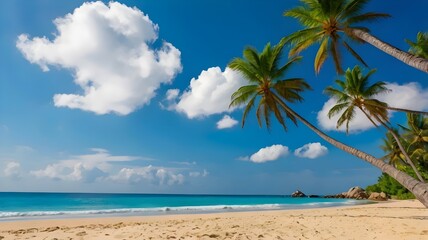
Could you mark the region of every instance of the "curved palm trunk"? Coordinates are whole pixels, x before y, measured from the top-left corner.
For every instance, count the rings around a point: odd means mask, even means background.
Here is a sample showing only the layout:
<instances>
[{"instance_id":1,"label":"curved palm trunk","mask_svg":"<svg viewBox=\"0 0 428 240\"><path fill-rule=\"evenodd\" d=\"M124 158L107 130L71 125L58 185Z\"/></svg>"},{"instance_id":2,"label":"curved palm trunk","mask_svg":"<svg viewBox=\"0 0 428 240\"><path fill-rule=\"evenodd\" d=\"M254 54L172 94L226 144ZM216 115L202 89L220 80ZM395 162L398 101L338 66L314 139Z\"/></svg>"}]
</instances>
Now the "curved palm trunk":
<instances>
[{"instance_id":1,"label":"curved palm trunk","mask_svg":"<svg viewBox=\"0 0 428 240\"><path fill-rule=\"evenodd\" d=\"M428 60L424 58L418 57L406 52L399 49L387 43L382 41L370 34L362 30L353 28L354 29L350 29L351 34L383 51L388 54L409 65L424 72L428 73Z\"/></svg>"},{"instance_id":2,"label":"curved palm trunk","mask_svg":"<svg viewBox=\"0 0 428 240\"><path fill-rule=\"evenodd\" d=\"M419 201L426 207L428 208L428 184L420 182L405 173L398 170L385 162L357 149L344 144L327 135L323 132L317 128L290 108L279 98L276 95L275 98L286 111L298 119L318 135L322 138L336 147L357 157L366 161L392 177L414 194Z\"/></svg>"},{"instance_id":3,"label":"curved palm trunk","mask_svg":"<svg viewBox=\"0 0 428 240\"><path fill-rule=\"evenodd\" d=\"M385 108L389 110L397 111L401 112L417 114L428 115L428 112L423 111L419 111L415 110L407 109L400 108L388 106L383 106L376 104L369 103L365 102L364 104L378 107Z\"/></svg>"},{"instance_id":4,"label":"curved palm trunk","mask_svg":"<svg viewBox=\"0 0 428 240\"><path fill-rule=\"evenodd\" d=\"M408 165L410 165L413 170L421 182L425 182L413 162L408 155L407 152L402 145L402 144L399 138L393 130L383 121L378 117L375 114L374 118L385 127L394 138L402 154L404 155L405 161ZM359 107L359 108L372 123L377 127L378 127L369 114L361 107Z\"/></svg>"},{"instance_id":5,"label":"curved palm trunk","mask_svg":"<svg viewBox=\"0 0 428 240\"><path fill-rule=\"evenodd\" d=\"M428 112L423 111L419 111L407 109L405 109L393 107L388 106L387 108L386 106L386 109L390 110L403 112L417 114L428 115Z\"/></svg>"},{"instance_id":6,"label":"curved palm trunk","mask_svg":"<svg viewBox=\"0 0 428 240\"><path fill-rule=\"evenodd\" d=\"M420 174L413 162L408 155L406 151L402 145L400 140L399 138L393 130L383 122L381 121L380 121L383 126L390 132L396 141L398 146L400 150L403 154L406 160L406 161L411 167L421 182L426 182Z\"/></svg>"}]
</instances>

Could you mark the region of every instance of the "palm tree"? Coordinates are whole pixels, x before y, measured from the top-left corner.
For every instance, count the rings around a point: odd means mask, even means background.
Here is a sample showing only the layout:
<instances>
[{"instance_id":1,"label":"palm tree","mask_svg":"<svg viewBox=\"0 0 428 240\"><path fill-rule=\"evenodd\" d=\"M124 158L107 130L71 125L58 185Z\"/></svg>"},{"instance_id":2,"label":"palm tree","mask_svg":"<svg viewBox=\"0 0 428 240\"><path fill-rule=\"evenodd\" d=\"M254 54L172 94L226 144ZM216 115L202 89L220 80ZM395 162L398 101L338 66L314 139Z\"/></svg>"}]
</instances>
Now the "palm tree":
<instances>
[{"instance_id":1,"label":"palm tree","mask_svg":"<svg viewBox=\"0 0 428 240\"><path fill-rule=\"evenodd\" d=\"M421 163L425 163L425 165L428 165L428 118L423 117L422 115L414 114L407 114L407 127L400 125L405 132L404 137L409 141L408 151L412 153L412 157Z\"/></svg>"},{"instance_id":2,"label":"palm tree","mask_svg":"<svg viewBox=\"0 0 428 240\"><path fill-rule=\"evenodd\" d=\"M239 72L246 78L250 85L240 87L232 96L231 102L230 106L246 105L243 116L242 124L244 123L250 111L258 100L256 115L260 120L263 113L265 121L269 127L270 120L269 115L273 112L280 123L285 127L285 122L283 118L283 114L289 118L299 120L322 138L336 147L366 161L375 166L395 179L408 189L428 208L428 184L423 183L398 170L385 162L357 149L344 144L332 138L317 128L289 107L289 102L304 100L299 94L309 87L301 78L282 80L287 69L297 60L292 59L284 65L280 65L280 58L284 46L284 42L281 43L273 47L268 44L260 54L254 48L246 48L243 54L243 58L236 58L231 61L229 67Z\"/></svg>"},{"instance_id":3,"label":"palm tree","mask_svg":"<svg viewBox=\"0 0 428 240\"><path fill-rule=\"evenodd\" d=\"M406 40L406 41L411 47L409 51L413 55L427 59L428 59L428 32L422 33L423 32L419 32L417 35L416 43L409 40Z\"/></svg>"},{"instance_id":4,"label":"palm tree","mask_svg":"<svg viewBox=\"0 0 428 240\"><path fill-rule=\"evenodd\" d=\"M283 47L283 43L273 47L268 42L260 56L254 48L249 47L244 50L244 55L246 60L238 58L234 59L229 65L230 68L240 71L246 78L252 84L242 87L232 95L232 100L230 107L241 105L248 102L244 110L242 121L242 128L245 124L245 121L248 114L254 106L258 96L261 96L256 112L256 117L261 128L263 120L269 130L270 128L270 114L273 112L278 121L287 130L285 119L290 119L295 125L297 122L295 117L284 110L275 99L276 94L284 99L291 103L303 101L303 99L299 93L311 88L302 78L296 78L279 80L293 63L299 61L302 57L295 57L290 60L283 66L279 68L278 67ZM271 91L275 89L275 93ZM241 67L246 65L246 68Z\"/></svg>"},{"instance_id":5,"label":"palm tree","mask_svg":"<svg viewBox=\"0 0 428 240\"><path fill-rule=\"evenodd\" d=\"M396 141L392 135L388 132L387 131L386 137L383 141L383 145L380 146L382 150L386 153L381 159L388 162L390 164L397 168L399 166L406 163L405 162L403 158L403 155Z\"/></svg>"},{"instance_id":6,"label":"palm tree","mask_svg":"<svg viewBox=\"0 0 428 240\"><path fill-rule=\"evenodd\" d=\"M325 89L325 93L337 100L337 104L330 109L328 114L329 118L342 112L342 113L337 122L337 129L345 123L346 123L346 132L349 133L349 124L354 117L358 108L369 119L371 123L377 127L379 123L384 126L394 138L401 151L405 158L407 164L409 164L415 172L419 179L422 183L424 180L411 160L401 142L400 138L393 129L388 126L389 120L387 108L387 104L374 98L376 96L387 91L387 89L384 82L377 82L369 86L369 79L372 74L375 73L375 69L370 71L364 76L359 66L355 66L352 70L348 68L345 74L345 81L339 80L335 80L340 89L330 86Z\"/></svg>"},{"instance_id":7,"label":"palm tree","mask_svg":"<svg viewBox=\"0 0 428 240\"><path fill-rule=\"evenodd\" d=\"M314 63L315 70L317 74L328 55L332 55L338 74L343 72L341 65L340 48L342 47L349 51L356 59L366 66L368 66L363 60L348 43L347 40L349 39L364 43L368 43L411 66L428 73L428 60L408 53L380 40L369 33L369 29L360 25L364 23L371 22L391 16L384 13L366 12L362 13L362 10L370 0L300 0L303 5L284 12L284 16L296 18L305 28L290 35L286 38L293 46L290 52L290 56L296 54L314 44L320 43L320 47L316 55Z\"/></svg>"}]
</instances>

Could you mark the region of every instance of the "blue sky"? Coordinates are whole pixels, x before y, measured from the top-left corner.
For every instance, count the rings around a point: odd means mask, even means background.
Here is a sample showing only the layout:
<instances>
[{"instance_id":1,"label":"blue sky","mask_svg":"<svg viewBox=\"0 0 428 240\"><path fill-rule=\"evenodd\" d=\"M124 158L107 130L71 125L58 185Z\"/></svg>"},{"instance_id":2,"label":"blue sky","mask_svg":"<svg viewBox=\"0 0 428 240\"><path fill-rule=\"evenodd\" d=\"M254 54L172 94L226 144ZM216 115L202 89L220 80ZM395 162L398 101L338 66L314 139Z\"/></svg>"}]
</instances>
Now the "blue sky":
<instances>
[{"instance_id":1,"label":"blue sky","mask_svg":"<svg viewBox=\"0 0 428 240\"><path fill-rule=\"evenodd\" d=\"M283 11L297 5L298 1L257 0L251 1L238 0L176 1L172 0L146 1L93 2L56 0L2 0L0 4L0 191L38 191L255 194L288 194L296 189L315 194L323 194L341 192L354 185L366 186L375 182L380 172L368 164L336 149L321 139L301 124L297 127L290 125L287 133L276 122L270 131L259 128L253 112L243 129L234 121L241 121L242 109L227 109L230 92L244 82L240 76L225 68L232 58L240 57L245 46L253 46L260 50L268 42L276 43L284 36L301 28L296 21L282 16ZM289 77L304 77L314 89L304 94L305 102L293 106L296 111L337 139L377 156L383 156L379 148L384 130L370 128L361 117L357 119L350 135L334 130L334 122L323 117L329 99L321 91L338 77L329 58L318 76L314 74L313 63L316 47L303 52L303 61L289 72ZM407 66L367 44L355 46L370 67L379 69L372 79L388 82L392 93L382 98L391 105L428 110L428 80L426 74ZM366 10L389 13L394 17L370 24L374 36L405 50L409 49L404 39L414 39L418 31L428 31L428 22L423 20L428 4L425 0L412 1L412 5L401 0L386 4L373 0ZM393 123L404 123L403 114L393 113ZM344 63L351 68L356 62L345 54Z\"/></svg>"}]
</instances>

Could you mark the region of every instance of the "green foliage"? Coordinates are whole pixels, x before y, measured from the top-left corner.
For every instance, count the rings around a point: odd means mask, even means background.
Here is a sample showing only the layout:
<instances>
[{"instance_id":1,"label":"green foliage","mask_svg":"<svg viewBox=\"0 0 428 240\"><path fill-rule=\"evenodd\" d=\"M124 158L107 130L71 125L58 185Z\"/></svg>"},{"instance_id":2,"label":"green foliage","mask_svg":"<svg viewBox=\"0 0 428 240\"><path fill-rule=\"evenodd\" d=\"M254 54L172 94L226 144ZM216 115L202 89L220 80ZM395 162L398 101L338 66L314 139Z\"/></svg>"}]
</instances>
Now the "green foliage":
<instances>
[{"instance_id":1,"label":"green foliage","mask_svg":"<svg viewBox=\"0 0 428 240\"><path fill-rule=\"evenodd\" d=\"M398 199L413 199L415 198L413 194L394 179L388 175L384 173L378 178L378 182L376 184L372 185L366 187L366 191L371 192L384 192L391 196L392 196Z\"/></svg>"},{"instance_id":2,"label":"green foliage","mask_svg":"<svg viewBox=\"0 0 428 240\"><path fill-rule=\"evenodd\" d=\"M428 118L422 115L412 114L407 114L407 126L401 126L401 131L395 133L399 134L404 146L410 154L410 157L423 179L428 180ZM370 192L384 192L399 199L409 199L414 198L414 195L395 180L384 172L378 179L377 183L366 188ZM381 147L386 154L382 159L402 171L415 178L416 180L416 174L403 160L403 156L399 150L395 141L388 133L384 140L384 144Z\"/></svg>"},{"instance_id":3,"label":"green foliage","mask_svg":"<svg viewBox=\"0 0 428 240\"><path fill-rule=\"evenodd\" d=\"M370 76L376 71L371 69L367 74L363 74L363 72L358 65L351 69L348 68L344 76L345 80L336 80L337 88L330 86L325 89L325 93L337 100L337 104L329 110L328 116L329 118L343 111L343 112L338 120L336 128L338 128L344 124L346 125L346 131L348 132L349 128L349 124L355 116L357 109L361 110L372 123L377 126L376 121L386 123L388 122L387 104L374 98L382 93L387 92L386 83L380 81L370 85L369 82Z\"/></svg>"},{"instance_id":4,"label":"green foliage","mask_svg":"<svg viewBox=\"0 0 428 240\"><path fill-rule=\"evenodd\" d=\"M364 27L364 23L372 22L389 16L388 14L371 12L363 12L364 8L370 0L300 0L302 5L284 12L284 16L291 17L299 21L304 28L285 37L286 42L291 43L292 47L289 54L292 55L298 54L312 45L320 44L319 48L314 61L315 72L318 73L321 67L329 55L333 58L337 73L343 73L341 59L341 49L345 49L360 62L367 67L365 62L349 44L350 40L357 42L363 42L351 33L354 28L368 32L370 30Z\"/></svg>"},{"instance_id":5,"label":"green foliage","mask_svg":"<svg viewBox=\"0 0 428 240\"><path fill-rule=\"evenodd\" d=\"M384 144L379 147L387 154L381 158L383 160L387 162L397 168L397 167L401 166L406 165L406 163L404 159L404 156L399 147L396 140L394 139L393 135L389 132L386 133L386 138L383 139L383 143ZM392 131L396 131L397 136L398 134L399 133L395 130ZM408 142L404 141L402 142L406 143Z\"/></svg>"},{"instance_id":6,"label":"green foliage","mask_svg":"<svg viewBox=\"0 0 428 240\"><path fill-rule=\"evenodd\" d=\"M256 115L258 122L261 128L263 121L267 128L270 129L271 115L273 115L286 130L286 120L288 119L296 124L296 118L284 108L285 102L289 103L302 102L303 98L300 93L311 88L302 78L296 78L284 79L284 75L291 66L301 59L300 57L292 57L288 62L283 65L280 64L282 50L285 42L281 41L278 45L272 46L268 43L260 54L256 49L249 47L245 48L243 54L243 58L235 58L229 64L230 68L239 72L243 75L250 85L240 87L237 91L232 94L230 106L235 106L246 105L243 115L242 122L243 127L249 112L256 107Z\"/></svg>"},{"instance_id":7,"label":"green foliage","mask_svg":"<svg viewBox=\"0 0 428 240\"><path fill-rule=\"evenodd\" d=\"M417 35L416 43L409 40L406 40L406 41L411 47L409 50L409 52L419 57L422 57L428 59L428 32L422 33L423 32L419 32Z\"/></svg>"}]
</instances>

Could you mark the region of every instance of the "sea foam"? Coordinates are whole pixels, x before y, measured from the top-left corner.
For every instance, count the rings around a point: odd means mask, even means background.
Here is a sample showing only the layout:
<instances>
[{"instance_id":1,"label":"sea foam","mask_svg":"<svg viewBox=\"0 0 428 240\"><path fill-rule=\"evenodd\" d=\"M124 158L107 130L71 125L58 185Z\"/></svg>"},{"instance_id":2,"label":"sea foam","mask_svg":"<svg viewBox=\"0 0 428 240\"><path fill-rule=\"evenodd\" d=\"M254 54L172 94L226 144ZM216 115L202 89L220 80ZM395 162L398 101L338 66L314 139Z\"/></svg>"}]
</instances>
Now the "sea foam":
<instances>
[{"instance_id":1,"label":"sea foam","mask_svg":"<svg viewBox=\"0 0 428 240\"><path fill-rule=\"evenodd\" d=\"M128 208L110 209L88 210L64 211L36 211L14 212L0 212L0 219L21 218L43 217L48 216L62 216L66 217L79 216L104 215L153 215L181 213L203 213L216 212L239 211L275 210L287 209L323 207L345 205L353 205L358 204L354 201L346 201L341 203L333 202L322 202L301 204L297 206L293 204L270 204L248 205L222 205L200 206L161 207L147 208Z\"/></svg>"}]
</instances>

